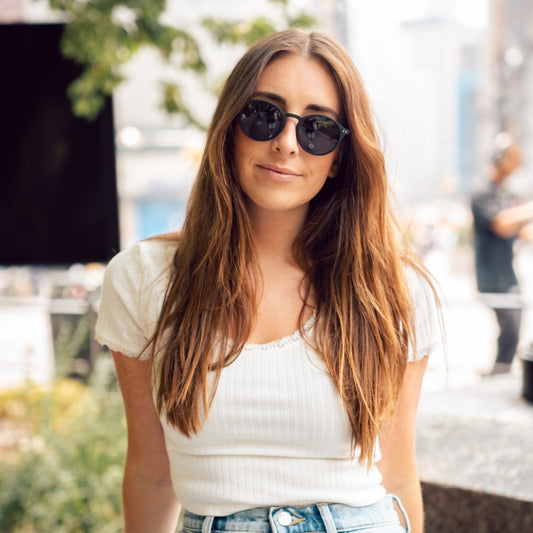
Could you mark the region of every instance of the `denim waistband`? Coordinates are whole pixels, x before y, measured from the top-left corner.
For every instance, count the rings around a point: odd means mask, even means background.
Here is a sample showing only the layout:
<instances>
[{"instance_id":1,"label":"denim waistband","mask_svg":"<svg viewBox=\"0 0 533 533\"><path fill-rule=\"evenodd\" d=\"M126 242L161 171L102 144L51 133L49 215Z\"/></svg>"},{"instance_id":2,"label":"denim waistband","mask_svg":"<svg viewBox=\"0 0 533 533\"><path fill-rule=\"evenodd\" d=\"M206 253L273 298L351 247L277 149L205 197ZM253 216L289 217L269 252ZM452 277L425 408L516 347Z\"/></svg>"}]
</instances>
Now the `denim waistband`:
<instances>
[{"instance_id":1,"label":"denim waistband","mask_svg":"<svg viewBox=\"0 0 533 533\"><path fill-rule=\"evenodd\" d=\"M305 506L259 507L242 511L226 516L201 516L185 511L183 519L182 533L225 533L234 532L267 533L310 533L315 532L336 533L361 530L369 528L376 532L391 533L405 533L410 531L409 522L404 509L399 499L392 495L387 495L381 500L371 505L356 507L340 504L328 504L322 503ZM400 518L400 514L403 519L404 527Z\"/></svg>"}]
</instances>

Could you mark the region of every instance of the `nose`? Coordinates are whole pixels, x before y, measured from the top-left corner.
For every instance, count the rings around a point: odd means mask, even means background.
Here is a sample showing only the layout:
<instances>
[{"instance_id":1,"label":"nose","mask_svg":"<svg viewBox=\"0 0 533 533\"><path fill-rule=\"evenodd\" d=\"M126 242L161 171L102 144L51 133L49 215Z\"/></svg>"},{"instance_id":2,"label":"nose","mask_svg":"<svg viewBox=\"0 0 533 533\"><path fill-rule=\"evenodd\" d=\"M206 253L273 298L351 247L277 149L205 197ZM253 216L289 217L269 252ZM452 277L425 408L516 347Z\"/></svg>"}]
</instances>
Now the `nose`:
<instances>
[{"instance_id":1,"label":"nose","mask_svg":"<svg viewBox=\"0 0 533 533\"><path fill-rule=\"evenodd\" d=\"M296 127L299 120L288 115L283 129L272 141L272 146L275 151L285 154L294 154L298 152L299 148L296 132Z\"/></svg>"}]
</instances>

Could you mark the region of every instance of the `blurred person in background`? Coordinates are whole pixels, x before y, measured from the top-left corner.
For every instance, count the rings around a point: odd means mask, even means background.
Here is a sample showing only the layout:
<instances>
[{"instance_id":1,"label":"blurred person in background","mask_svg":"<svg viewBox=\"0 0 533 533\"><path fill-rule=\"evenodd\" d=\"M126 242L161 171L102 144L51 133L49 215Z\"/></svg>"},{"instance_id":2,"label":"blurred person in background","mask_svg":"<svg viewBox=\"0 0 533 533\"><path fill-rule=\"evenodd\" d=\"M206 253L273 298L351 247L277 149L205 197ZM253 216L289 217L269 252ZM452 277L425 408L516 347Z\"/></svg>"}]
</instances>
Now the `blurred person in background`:
<instances>
[{"instance_id":1,"label":"blurred person in background","mask_svg":"<svg viewBox=\"0 0 533 533\"><path fill-rule=\"evenodd\" d=\"M370 529L384 533L423 532L422 499L415 456L415 419L422 381L429 355L438 351L441 340L436 296L426 270L404 245L392 216L385 165L363 84L350 57L340 45L324 34L290 30L267 37L248 49L226 81L209 130L206 146L181 233L143 241L115 256L105 271L96 335L113 353L126 410L128 445L123 491L126 532L174 532L180 502L184 509L184 532L236 531L303 533Z\"/></svg>"},{"instance_id":2,"label":"blurred person in background","mask_svg":"<svg viewBox=\"0 0 533 533\"><path fill-rule=\"evenodd\" d=\"M531 239L533 224L533 201L523 203L506 188L508 177L521 166L521 149L508 132L501 132L494 139L492 151L492 160L489 177L474 189L471 200L474 228L475 264L477 287L487 304L494 310L499 328L496 359L491 369L484 376L492 376L509 372L519 343L522 310L518 280L514 267L514 243L517 238Z\"/></svg>"}]
</instances>

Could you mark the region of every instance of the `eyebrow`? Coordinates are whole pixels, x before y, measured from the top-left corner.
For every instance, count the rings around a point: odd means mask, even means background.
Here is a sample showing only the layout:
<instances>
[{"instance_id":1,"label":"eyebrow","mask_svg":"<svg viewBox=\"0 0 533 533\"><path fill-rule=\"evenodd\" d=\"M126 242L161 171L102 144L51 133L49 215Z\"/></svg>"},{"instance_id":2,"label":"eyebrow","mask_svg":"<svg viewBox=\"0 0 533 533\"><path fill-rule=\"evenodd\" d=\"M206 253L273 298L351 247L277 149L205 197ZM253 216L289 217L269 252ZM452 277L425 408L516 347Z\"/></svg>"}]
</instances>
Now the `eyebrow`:
<instances>
[{"instance_id":1,"label":"eyebrow","mask_svg":"<svg viewBox=\"0 0 533 533\"><path fill-rule=\"evenodd\" d=\"M279 95L278 94L265 91L255 91L252 96L252 98L265 98L272 101L274 103L278 104L286 109L286 99ZM311 104L305 107L308 110L315 113L328 113L334 116L338 121L339 115L334 110L327 106L323 106L316 104Z\"/></svg>"}]
</instances>

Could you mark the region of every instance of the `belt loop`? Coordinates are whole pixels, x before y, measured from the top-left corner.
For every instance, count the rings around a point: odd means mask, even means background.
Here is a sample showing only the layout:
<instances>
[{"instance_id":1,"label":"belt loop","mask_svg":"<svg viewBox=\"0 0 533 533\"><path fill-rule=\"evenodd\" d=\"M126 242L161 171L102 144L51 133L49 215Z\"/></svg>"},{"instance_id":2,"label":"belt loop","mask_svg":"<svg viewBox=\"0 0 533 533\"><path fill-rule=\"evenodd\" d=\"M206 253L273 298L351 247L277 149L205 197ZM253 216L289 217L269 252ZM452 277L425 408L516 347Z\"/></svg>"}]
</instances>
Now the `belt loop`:
<instances>
[{"instance_id":1,"label":"belt loop","mask_svg":"<svg viewBox=\"0 0 533 533\"><path fill-rule=\"evenodd\" d=\"M403 517L405 523L405 527L406 533L410 533L411 529L409 518L401 501L398 497L392 494L391 493L392 500L393 498L393 503L397 503L396 504Z\"/></svg>"},{"instance_id":2,"label":"belt loop","mask_svg":"<svg viewBox=\"0 0 533 533\"><path fill-rule=\"evenodd\" d=\"M211 533L213 523L214 519L214 516L205 516L202 526L202 533Z\"/></svg>"},{"instance_id":3,"label":"belt loop","mask_svg":"<svg viewBox=\"0 0 533 533\"><path fill-rule=\"evenodd\" d=\"M322 519L324 524L326 533L337 533L337 528L334 521L330 508L328 504L318 504L317 506Z\"/></svg>"}]
</instances>

